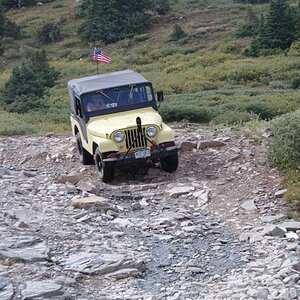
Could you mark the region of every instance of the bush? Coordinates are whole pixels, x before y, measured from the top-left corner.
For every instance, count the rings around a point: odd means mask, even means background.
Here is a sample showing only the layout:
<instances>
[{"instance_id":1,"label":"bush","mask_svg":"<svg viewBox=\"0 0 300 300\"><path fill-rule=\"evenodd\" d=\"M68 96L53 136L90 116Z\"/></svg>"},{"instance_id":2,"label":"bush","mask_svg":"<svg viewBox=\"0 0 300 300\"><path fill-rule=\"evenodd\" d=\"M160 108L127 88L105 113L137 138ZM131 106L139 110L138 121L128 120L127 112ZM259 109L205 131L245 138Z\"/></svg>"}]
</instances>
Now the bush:
<instances>
[{"instance_id":1,"label":"bush","mask_svg":"<svg viewBox=\"0 0 300 300\"><path fill-rule=\"evenodd\" d=\"M163 15L169 12L170 8L169 0L154 0L153 3L153 8L154 12L159 13L157 14Z\"/></svg>"},{"instance_id":2,"label":"bush","mask_svg":"<svg viewBox=\"0 0 300 300\"><path fill-rule=\"evenodd\" d=\"M38 30L37 37L38 41L42 44L44 44L61 41L63 39L63 35L61 32L60 24L51 22L47 23L46 23Z\"/></svg>"},{"instance_id":3,"label":"bush","mask_svg":"<svg viewBox=\"0 0 300 300\"><path fill-rule=\"evenodd\" d=\"M233 125L237 125L242 124L246 122L248 122L257 118L257 116L253 114L246 112L240 111L242 112L234 111L226 111L222 113L212 119L212 123L214 124Z\"/></svg>"},{"instance_id":4,"label":"bush","mask_svg":"<svg viewBox=\"0 0 300 300\"><path fill-rule=\"evenodd\" d=\"M296 77L294 78L290 81L290 85L292 87L290 88L297 89L300 87L300 77Z\"/></svg>"},{"instance_id":5,"label":"bush","mask_svg":"<svg viewBox=\"0 0 300 300\"><path fill-rule=\"evenodd\" d=\"M209 113L206 109L195 106L180 106L168 105L164 104L160 109L160 113L164 119L164 120L169 121L178 121L187 120L191 122L204 123L208 122L212 119Z\"/></svg>"},{"instance_id":6,"label":"bush","mask_svg":"<svg viewBox=\"0 0 300 300\"><path fill-rule=\"evenodd\" d=\"M170 36L170 41L177 41L187 36L187 35L184 31L180 25L176 24L173 27L173 31Z\"/></svg>"},{"instance_id":7,"label":"bush","mask_svg":"<svg viewBox=\"0 0 300 300\"><path fill-rule=\"evenodd\" d=\"M269 150L268 155L269 159L272 164L277 166L282 170L290 168L297 169L300 165L300 111L298 111L285 115L273 121L271 128L272 132L272 139L269 146Z\"/></svg>"}]
</instances>

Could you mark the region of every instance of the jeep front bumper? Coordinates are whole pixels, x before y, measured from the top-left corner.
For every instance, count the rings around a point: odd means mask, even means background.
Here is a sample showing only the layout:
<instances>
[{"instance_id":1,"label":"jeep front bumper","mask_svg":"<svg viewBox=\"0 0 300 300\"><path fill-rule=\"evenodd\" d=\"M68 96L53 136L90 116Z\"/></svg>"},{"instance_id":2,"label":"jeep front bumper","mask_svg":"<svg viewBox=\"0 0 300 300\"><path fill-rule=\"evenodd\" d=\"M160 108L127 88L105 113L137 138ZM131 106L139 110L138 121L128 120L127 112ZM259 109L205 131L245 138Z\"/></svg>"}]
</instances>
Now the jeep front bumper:
<instances>
[{"instance_id":1,"label":"jeep front bumper","mask_svg":"<svg viewBox=\"0 0 300 300\"><path fill-rule=\"evenodd\" d=\"M137 163L143 161L159 159L168 156L177 154L178 150L178 146L172 146L168 147L162 148L157 149L157 148L153 149L150 153L150 156L142 158L135 158L135 151L140 151L138 150L134 150L130 151L126 156L126 153L114 153L114 157L110 157L103 159L104 163L110 166L116 166L129 164L133 163Z\"/></svg>"}]
</instances>

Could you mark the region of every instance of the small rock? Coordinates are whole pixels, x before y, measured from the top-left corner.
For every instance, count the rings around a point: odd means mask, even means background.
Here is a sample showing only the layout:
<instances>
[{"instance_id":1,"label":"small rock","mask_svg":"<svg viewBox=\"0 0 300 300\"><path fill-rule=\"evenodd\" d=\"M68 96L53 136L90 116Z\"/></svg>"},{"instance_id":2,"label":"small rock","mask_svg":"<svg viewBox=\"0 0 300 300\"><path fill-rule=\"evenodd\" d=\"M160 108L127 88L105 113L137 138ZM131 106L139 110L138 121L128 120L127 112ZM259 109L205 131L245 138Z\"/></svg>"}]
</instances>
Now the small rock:
<instances>
[{"instance_id":1,"label":"small rock","mask_svg":"<svg viewBox=\"0 0 300 300\"><path fill-rule=\"evenodd\" d=\"M9 300L13 299L14 293L14 291L12 283L10 279L6 277L0 276L0 299L3 300Z\"/></svg>"},{"instance_id":2,"label":"small rock","mask_svg":"<svg viewBox=\"0 0 300 300\"><path fill-rule=\"evenodd\" d=\"M73 200L72 206L73 204L74 208L83 209L89 209L95 206L104 210L108 210L113 208L114 206L107 202L109 200L102 197L96 196L92 196L90 197L81 198Z\"/></svg>"},{"instance_id":3,"label":"small rock","mask_svg":"<svg viewBox=\"0 0 300 300\"><path fill-rule=\"evenodd\" d=\"M227 144L221 141L215 140L208 141L210 140L205 140L207 141L200 141L197 146L198 151L199 149L212 148L216 148L221 147L226 145Z\"/></svg>"},{"instance_id":4,"label":"small rock","mask_svg":"<svg viewBox=\"0 0 300 300\"><path fill-rule=\"evenodd\" d=\"M129 269L125 269L119 270L115 272L111 273L105 276L108 277L114 278L117 279L123 279L131 277L138 277L142 274L141 273L138 269L131 268L127 268Z\"/></svg>"},{"instance_id":5,"label":"small rock","mask_svg":"<svg viewBox=\"0 0 300 300\"><path fill-rule=\"evenodd\" d=\"M292 221L288 221L290 222L284 222L279 225L284 228L285 228L289 231L295 231L300 230L300 222Z\"/></svg>"},{"instance_id":6,"label":"small rock","mask_svg":"<svg viewBox=\"0 0 300 300\"><path fill-rule=\"evenodd\" d=\"M82 176L78 175L74 175L70 176L64 176L54 179L54 183L65 184L68 182L74 184L74 185L78 183L82 178Z\"/></svg>"},{"instance_id":7,"label":"small rock","mask_svg":"<svg viewBox=\"0 0 300 300\"><path fill-rule=\"evenodd\" d=\"M261 220L266 223L271 223L279 220L285 217L284 216L283 214L279 214L277 215L271 215L263 216L262 215Z\"/></svg>"},{"instance_id":8,"label":"small rock","mask_svg":"<svg viewBox=\"0 0 300 300\"><path fill-rule=\"evenodd\" d=\"M194 187L190 186L177 186L179 187L174 187L171 189L165 191L168 193L169 193L170 197L175 198L176 198L183 195L189 194L189 193L194 191L195 189Z\"/></svg>"},{"instance_id":9,"label":"small rock","mask_svg":"<svg viewBox=\"0 0 300 300\"><path fill-rule=\"evenodd\" d=\"M298 240L299 238L299 236L294 232L287 232L286 234L286 238L289 239L294 240Z\"/></svg>"},{"instance_id":10,"label":"small rock","mask_svg":"<svg viewBox=\"0 0 300 300\"><path fill-rule=\"evenodd\" d=\"M277 190L279 191L275 192L274 196L277 198L281 198L282 197L286 194L288 190L287 189L283 189L281 190Z\"/></svg>"},{"instance_id":11,"label":"small rock","mask_svg":"<svg viewBox=\"0 0 300 300\"><path fill-rule=\"evenodd\" d=\"M197 144L192 142L184 141L186 142L182 142L180 146L180 149L183 151L191 151L197 147Z\"/></svg>"},{"instance_id":12,"label":"small rock","mask_svg":"<svg viewBox=\"0 0 300 300\"><path fill-rule=\"evenodd\" d=\"M244 201L241 205L241 207L247 211L252 211L257 209L256 204L255 206L254 200L246 200L248 201Z\"/></svg>"},{"instance_id":13,"label":"small rock","mask_svg":"<svg viewBox=\"0 0 300 300\"><path fill-rule=\"evenodd\" d=\"M22 295L24 300L46 298L46 299L51 298L55 299L56 296L60 296L64 294L64 291L62 286L53 282L49 281L28 281L26 282L25 283L26 288L22 291Z\"/></svg>"},{"instance_id":14,"label":"small rock","mask_svg":"<svg viewBox=\"0 0 300 300\"><path fill-rule=\"evenodd\" d=\"M192 271L190 272L198 274L202 273L206 273L206 272L203 268L197 267L188 267L188 271Z\"/></svg>"},{"instance_id":15,"label":"small rock","mask_svg":"<svg viewBox=\"0 0 300 300\"><path fill-rule=\"evenodd\" d=\"M286 232L285 228L283 228L279 226L271 225L267 225L263 230L262 235L269 236L279 237L283 238L285 236Z\"/></svg>"},{"instance_id":16,"label":"small rock","mask_svg":"<svg viewBox=\"0 0 300 300\"><path fill-rule=\"evenodd\" d=\"M122 227L130 227L135 225L128 219L121 218L117 218L115 219L110 223L115 224Z\"/></svg>"}]
</instances>

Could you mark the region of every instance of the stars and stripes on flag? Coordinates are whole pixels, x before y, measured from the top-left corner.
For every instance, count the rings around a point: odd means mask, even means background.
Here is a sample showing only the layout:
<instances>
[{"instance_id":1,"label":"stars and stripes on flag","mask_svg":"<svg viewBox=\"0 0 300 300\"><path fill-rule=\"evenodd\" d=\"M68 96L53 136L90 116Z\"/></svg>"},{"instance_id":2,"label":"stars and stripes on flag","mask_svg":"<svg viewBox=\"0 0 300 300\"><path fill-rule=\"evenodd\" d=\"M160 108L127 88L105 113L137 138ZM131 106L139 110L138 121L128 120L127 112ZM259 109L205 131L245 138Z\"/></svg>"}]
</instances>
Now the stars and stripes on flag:
<instances>
[{"instance_id":1,"label":"stars and stripes on flag","mask_svg":"<svg viewBox=\"0 0 300 300\"><path fill-rule=\"evenodd\" d=\"M106 63L110 63L112 60L109 56L100 50L99 48L95 47L94 49L93 56L93 60L99 62Z\"/></svg>"}]
</instances>

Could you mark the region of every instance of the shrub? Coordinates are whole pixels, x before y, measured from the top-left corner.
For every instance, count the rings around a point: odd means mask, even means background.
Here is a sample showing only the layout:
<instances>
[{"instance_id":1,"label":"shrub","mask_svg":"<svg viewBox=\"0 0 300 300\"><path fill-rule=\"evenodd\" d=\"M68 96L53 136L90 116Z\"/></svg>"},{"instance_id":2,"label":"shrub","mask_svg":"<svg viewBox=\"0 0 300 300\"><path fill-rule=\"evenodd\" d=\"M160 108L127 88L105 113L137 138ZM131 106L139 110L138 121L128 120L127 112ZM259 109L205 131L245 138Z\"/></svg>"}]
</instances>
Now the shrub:
<instances>
[{"instance_id":1,"label":"shrub","mask_svg":"<svg viewBox=\"0 0 300 300\"><path fill-rule=\"evenodd\" d=\"M234 111L225 111L212 119L212 123L214 124L218 124L233 125L242 124L249 121L256 119L257 117L256 115L246 112L240 111L242 112Z\"/></svg>"},{"instance_id":2,"label":"shrub","mask_svg":"<svg viewBox=\"0 0 300 300\"><path fill-rule=\"evenodd\" d=\"M187 36L187 35L184 31L180 25L176 24L173 27L173 31L170 36L170 41L177 41Z\"/></svg>"},{"instance_id":3,"label":"shrub","mask_svg":"<svg viewBox=\"0 0 300 300\"><path fill-rule=\"evenodd\" d=\"M167 13L170 9L170 7L169 0L154 0L153 3L153 8L154 12L159 13L157 14L163 15Z\"/></svg>"},{"instance_id":4,"label":"shrub","mask_svg":"<svg viewBox=\"0 0 300 300\"><path fill-rule=\"evenodd\" d=\"M47 23L46 23L38 30L37 37L38 41L42 44L50 43L55 42L61 41L63 39L63 35L61 32L60 24L51 22Z\"/></svg>"},{"instance_id":5,"label":"shrub","mask_svg":"<svg viewBox=\"0 0 300 300\"><path fill-rule=\"evenodd\" d=\"M300 86L300 78L299 76L294 78L290 81L290 84L291 88L296 89L298 89Z\"/></svg>"},{"instance_id":6,"label":"shrub","mask_svg":"<svg viewBox=\"0 0 300 300\"><path fill-rule=\"evenodd\" d=\"M300 110L285 115L273 121L271 126L272 134L272 139L269 145L268 154L269 159L271 163L277 166L281 169L289 169L287 168L297 169L300 165Z\"/></svg>"},{"instance_id":7,"label":"shrub","mask_svg":"<svg viewBox=\"0 0 300 300\"><path fill-rule=\"evenodd\" d=\"M208 122L212 119L209 113L206 109L195 106L189 105L191 106L181 106L183 105L177 106L164 104L160 109L160 113L165 120L170 121L178 121L187 120L191 122L204 123Z\"/></svg>"}]
</instances>

